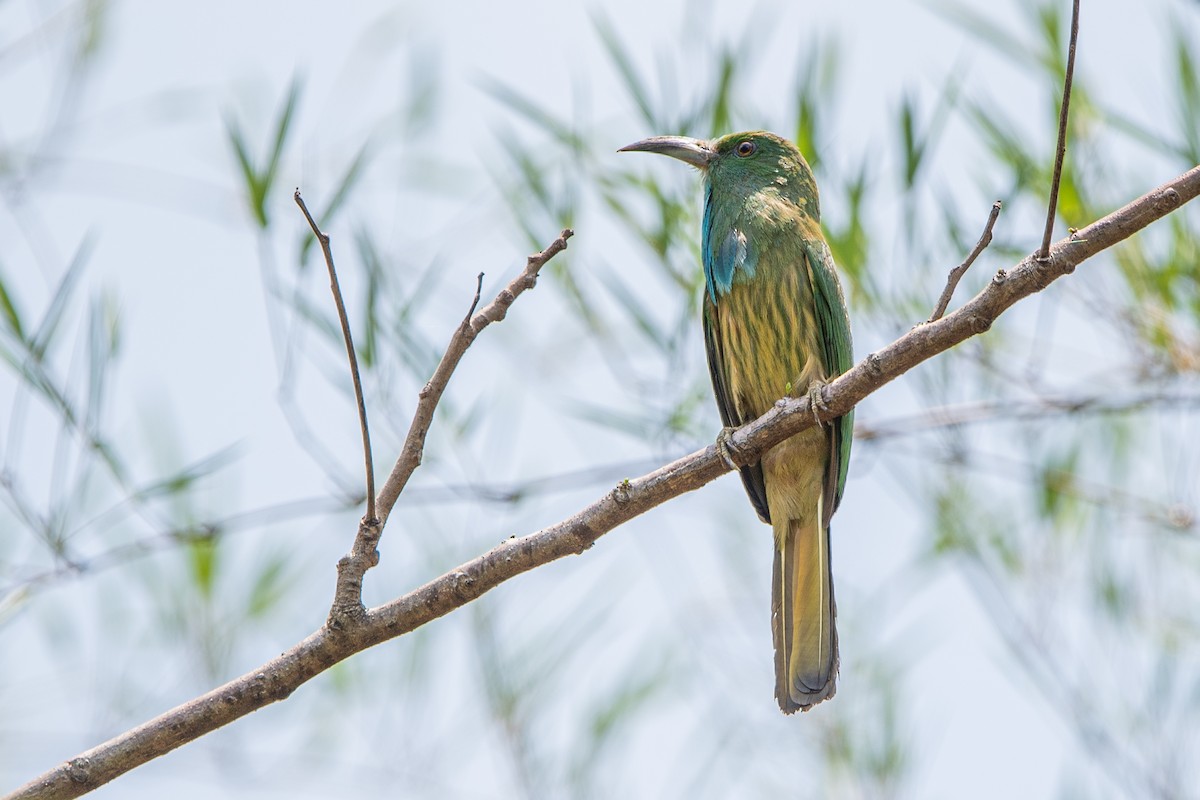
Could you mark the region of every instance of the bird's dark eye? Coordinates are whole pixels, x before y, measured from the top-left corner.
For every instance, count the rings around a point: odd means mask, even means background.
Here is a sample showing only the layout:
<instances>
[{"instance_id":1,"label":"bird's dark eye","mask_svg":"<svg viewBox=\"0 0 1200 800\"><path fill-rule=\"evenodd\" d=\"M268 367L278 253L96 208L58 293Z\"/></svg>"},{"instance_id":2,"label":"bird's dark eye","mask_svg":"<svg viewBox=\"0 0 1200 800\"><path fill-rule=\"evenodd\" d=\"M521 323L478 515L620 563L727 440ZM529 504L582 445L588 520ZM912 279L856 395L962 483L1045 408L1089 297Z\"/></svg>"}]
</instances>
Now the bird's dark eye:
<instances>
[{"instance_id":1,"label":"bird's dark eye","mask_svg":"<svg viewBox=\"0 0 1200 800\"><path fill-rule=\"evenodd\" d=\"M756 146L754 142L749 140L744 140L737 144L735 148L735 153L740 157L744 158L753 155L756 151Z\"/></svg>"}]
</instances>

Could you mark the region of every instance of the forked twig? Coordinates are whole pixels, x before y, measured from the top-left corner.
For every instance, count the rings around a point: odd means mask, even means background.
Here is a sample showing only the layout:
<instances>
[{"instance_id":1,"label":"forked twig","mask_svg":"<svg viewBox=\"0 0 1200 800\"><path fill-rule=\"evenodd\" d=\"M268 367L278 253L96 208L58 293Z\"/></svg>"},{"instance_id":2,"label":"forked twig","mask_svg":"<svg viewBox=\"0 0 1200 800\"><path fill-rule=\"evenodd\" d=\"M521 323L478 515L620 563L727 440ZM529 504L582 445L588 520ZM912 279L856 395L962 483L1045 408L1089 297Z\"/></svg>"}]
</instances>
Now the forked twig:
<instances>
[{"instance_id":1,"label":"forked twig","mask_svg":"<svg viewBox=\"0 0 1200 800\"><path fill-rule=\"evenodd\" d=\"M959 282L978 257L991 242L993 237L993 229L1001 209L1001 201L997 200L993 204L982 234L974 248L962 263L949 272L946 285L932 314L926 322L931 323L941 318L946 311Z\"/></svg>"},{"instance_id":2,"label":"forked twig","mask_svg":"<svg viewBox=\"0 0 1200 800\"><path fill-rule=\"evenodd\" d=\"M377 498L372 494L372 507L378 514L362 521L349 553L338 561L335 594L328 621L330 627L344 629L363 620L366 612L362 602L362 585L365 573L378 564L378 543L391 510L415 469L420 465L427 435L438 404L454 371L465 352L481 331L491 323L502 320L517 296L535 285L539 271L549 260L567 247L567 241L574 233L565 228L545 250L528 257L524 270L487 305L476 313L481 298L483 273L478 273L474 295L467 314L455 330L442 358L429 381L420 391L416 410L399 457Z\"/></svg>"},{"instance_id":3,"label":"forked twig","mask_svg":"<svg viewBox=\"0 0 1200 800\"><path fill-rule=\"evenodd\" d=\"M378 504L380 519L385 522L393 505L413 472L421 462L426 436L438 403L454 370L464 353L481 331L490 324L504 319L508 309L519 295L535 285L539 271L551 258L566 249L568 239L574 235L572 230L564 229L556 240L542 251L529 256L524 270L516 277L486 306L475 313L480 297L482 276L478 278L476 295L467 316L454 332L443 356L428 383L420 391L418 404L400 455L379 493Z\"/></svg>"}]
</instances>

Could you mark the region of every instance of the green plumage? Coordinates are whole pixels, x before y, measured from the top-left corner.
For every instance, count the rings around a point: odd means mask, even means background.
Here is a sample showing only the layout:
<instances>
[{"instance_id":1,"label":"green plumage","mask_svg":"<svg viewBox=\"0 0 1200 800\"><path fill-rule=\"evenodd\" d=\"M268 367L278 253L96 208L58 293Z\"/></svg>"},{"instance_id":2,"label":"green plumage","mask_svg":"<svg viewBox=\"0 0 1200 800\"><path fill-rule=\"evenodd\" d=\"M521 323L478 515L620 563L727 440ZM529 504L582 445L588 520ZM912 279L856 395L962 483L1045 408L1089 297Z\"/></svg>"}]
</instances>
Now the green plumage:
<instances>
[{"instance_id":1,"label":"green plumage","mask_svg":"<svg viewBox=\"0 0 1200 800\"><path fill-rule=\"evenodd\" d=\"M850 328L840 284L820 228L818 191L810 169L794 145L773 134L761 131L734 134L709 142L679 137L654 137L623 148L668 154L701 168L705 174L705 209L701 243L707 287L703 315L706 348L717 405L726 427L740 426L764 414L784 395L801 396L847 370L852 364ZM838 661L835 610L829 550L829 522L844 489L852 436L852 413L797 435L772 449L758 464L741 468L742 481L759 516L773 527L775 546L772 615L776 655L776 697L785 714L806 709L834 695Z\"/></svg>"}]
</instances>

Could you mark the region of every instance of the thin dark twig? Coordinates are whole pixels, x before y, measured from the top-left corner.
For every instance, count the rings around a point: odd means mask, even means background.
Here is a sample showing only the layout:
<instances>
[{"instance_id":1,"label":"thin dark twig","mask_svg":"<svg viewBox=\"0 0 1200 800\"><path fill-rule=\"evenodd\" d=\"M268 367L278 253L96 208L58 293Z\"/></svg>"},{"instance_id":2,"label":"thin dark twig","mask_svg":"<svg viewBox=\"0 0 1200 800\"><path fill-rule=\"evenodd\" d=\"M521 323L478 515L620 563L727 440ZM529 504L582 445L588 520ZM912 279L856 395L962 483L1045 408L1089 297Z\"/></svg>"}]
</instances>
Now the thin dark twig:
<instances>
[{"instance_id":1,"label":"thin dark twig","mask_svg":"<svg viewBox=\"0 0 1200 800\"><path fill-rule=\"evenodd\" d=\"M363 444L366 481L366 500L367 506L364 521L369 524L376 520L375 497L375 487L372 452L364 398L358 364L350 326L333 260L329 236L321 230L310 213L297 187L294 193L294 199L302 211L321 246L330 277L330 286L335 302L341 326L350 366L357 405Z\"/></svg>"},{"instance_id":2,"label":"thin dark twig","mask_svg":"<svg viewBox=\"0 0 1200 800\"><path fill-rule=\"evenodd\" d=\"M993 204L982 234L974 248L962 263L950 271L946 285L939 299L937 306L927 322L934 322L941 318L946 311L959 282L978 257L991 242L993 237L993 229L1001 209L1001 201L997 200Z\"/></svg>"},{"instance_id":3,"label":"thin dark twig","mask_svg":"<svg viewBox=\"0 0 1200 800\"><path fill-rule=\"evenodd\" d=\"M1036 255L1038 261L1045 261L1048 256L1056 212L1063 164L1065 153L1069 104L1071 95L1078 34L1080 5L1079 0L1074 0L1068 55L1065 73L1063 96L1060 108L1057 145L1045 228L1041 247Z\"/></svg>"},{"instance_id":4,"label":"thin dark twig","mask_svg":"<svg viewBox=\"0 0 1200 800\"><path fill-rule=\"evenodd\" d=\"M482 284L485 274L481 271L477 276L477 285L475 294L468 312L463 321L463 328L469 327L475 312L481 299Z\"/></svg>"}]
</instances>

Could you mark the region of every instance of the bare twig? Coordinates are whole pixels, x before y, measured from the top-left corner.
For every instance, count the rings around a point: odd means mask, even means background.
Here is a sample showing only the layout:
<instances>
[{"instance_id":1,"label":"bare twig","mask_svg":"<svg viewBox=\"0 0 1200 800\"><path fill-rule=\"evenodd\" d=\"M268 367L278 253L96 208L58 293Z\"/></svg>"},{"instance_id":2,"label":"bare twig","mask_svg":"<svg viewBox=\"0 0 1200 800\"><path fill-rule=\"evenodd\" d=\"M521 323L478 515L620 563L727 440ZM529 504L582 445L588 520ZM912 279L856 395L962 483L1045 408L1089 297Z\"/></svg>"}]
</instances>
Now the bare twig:
<instances>
[{"instance_id":1,"label":"bare twig","mask_svg":"<svg viewBox=\"0 0 1200 800\"><path fill-rule=\"evenodd\" d=\"M479 273L474 296L466 315L453 334L445 352L429 382L421 389L416 411L398 460L374 503L378 516L362 520L349 553L338 561L335 595L328 620L330 626L338 628L361 624L366 613L362 600L362 583L366 572L378 564L378 543L391 510L411 475L421 462L425 440L439 401L453 373L466 350L485 327L504 318L518 295L535 285L539 270L554 256L565 249L573 231L566 229L544 250L527 258L525 269L484 308L475 314L481 298L483 273Z\"/></svg>"},{"instance_id":2,"label":"bare twig","mask_svg":"<svg viewBox=\"0 0 1200 800\"><path fill-rule=\"evenodd\" d=\"M950 271L947 281L936 307L927 322L934 322L943 316L961 279L986 247L991 243L993 236L993 229L1001 209L1001 201L997 200L993 204L982 234L974 248L962 263Z\"/></svg>"},{"instance_id":3,"label":"bare twig","mask_svg":"<svg viewBox=\"0 0 1200 800\"><path fill-rule=\"evenodd\" d=\"M1042 243L1037 255L1038 261L1045 261L1048 257L1049 250L1056 213L1063 164L1065 153L1069 105L1072 87L1078 32L1080 5L1079 0L1074 0L1067 63L1066 62L1063 95L1060 110L1055 160L1048 206L1047 217Z\"/></svg>"},{"instance_id":4,"label":"bare twig","mask_svg":"<svg viewBox=\"0 0 1200 800\"><path fill-rule=\"evenodd\" d=\"M506 539L495 548L389 603L364 612L361 623L341 629L327 625L275 659L201 697L184 704L57 767L16 790L7 798L75 798L161 755L271 703L287 698L296 688L343 659L379 643L406 634L470 602L509 579L567 555L583 553L605 533L676 496L700 488L729 470L714 444L641 477L621 482L615 489L566 520L526 536ZM824 388L823 398L831 416L843 415L870 394L927 359L989 329L997 317L1021 299L1037 293L1087 259L1125 239L1200 195L1200 165L1080 231L1078 237L1058 242L1043 262L1032 255L991 282L963 307L933 323L918 326L883 349L872 354ZM738 458L745 463L759 459L769 448L815 424L808 395L780 400L766 415L734 432L730 438ZM471 330L478 330L512 302L504 293L472 320ZM565 246L566 232L541 255L542 263Z\"/></svg>"},{"instance_id":5,"label":"bare twig","mask_svg":"<svg viewBox=\"0 0 1200 800\"><path fill-rule=\"evenodd\" d=\"M299 188L294 191L294 199L302 211L321 246L329 274L331 291L333 295L341 326L352 376L353 386L357 403L365 464L366 500L367 506L363 524L373 523L376 519L375 504L375 493L373 461L367 416L354 343L334 264L329 236L320 229L303 200Z\"/></svg>"}]
</instances>

